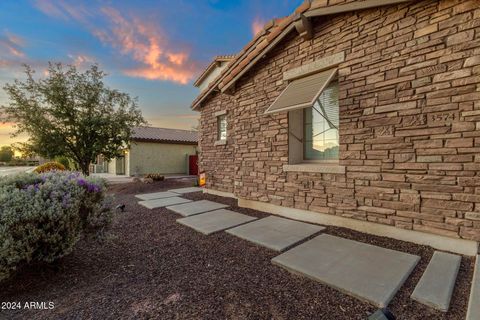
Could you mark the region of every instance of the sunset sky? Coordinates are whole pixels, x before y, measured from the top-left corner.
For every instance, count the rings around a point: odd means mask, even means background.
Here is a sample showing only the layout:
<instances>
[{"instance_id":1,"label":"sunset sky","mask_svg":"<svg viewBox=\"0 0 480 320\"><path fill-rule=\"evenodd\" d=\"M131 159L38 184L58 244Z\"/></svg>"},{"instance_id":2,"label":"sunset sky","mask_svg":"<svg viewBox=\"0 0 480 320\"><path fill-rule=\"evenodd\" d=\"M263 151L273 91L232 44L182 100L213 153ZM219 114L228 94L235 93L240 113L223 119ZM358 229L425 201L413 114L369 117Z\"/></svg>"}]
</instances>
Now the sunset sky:
<instances>
[{"instance_id":1,"label":"sunset sky","mask_svg":"<svg viewBox=\"0 0 480 320\"><path fill-rule=\"evenodd\" d=\"M152 126L189 129L196 124L198 115L188 107L199 91L192 84L196 77L215 55L237 53L269 19L290 14L303 0L249 0L239 1L205 0L177 1L165 0L108 1L26 0L0 0L0 87L16 78L24 78L22 63L31 64L39 76L43 74L48 61L59 61L85 68L92 63L98 63L109 75L106 80L109 86L139 97L139 103L144 115ZM11 139L12 124L0 124L0 146L24 139L25 137ZM0 88L0 106L8 102L4 91Z\"/></svg>"}]
</instances>

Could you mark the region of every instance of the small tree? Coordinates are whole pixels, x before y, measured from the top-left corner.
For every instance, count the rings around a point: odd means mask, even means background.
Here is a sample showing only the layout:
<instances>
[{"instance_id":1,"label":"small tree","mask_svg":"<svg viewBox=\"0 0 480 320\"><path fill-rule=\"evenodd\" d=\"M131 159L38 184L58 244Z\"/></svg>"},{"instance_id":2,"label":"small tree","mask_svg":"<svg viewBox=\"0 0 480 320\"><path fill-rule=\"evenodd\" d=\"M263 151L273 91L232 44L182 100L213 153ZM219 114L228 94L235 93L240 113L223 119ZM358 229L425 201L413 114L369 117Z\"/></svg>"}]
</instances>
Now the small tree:
<instances>
[{"instance_id":1,"label":"small tree","mask_svg":"<svg viewBox=\"0 0 480 320\"><path fill-rule=\"evenodd\" d=\"M5 85L4 89L10 99L9 105L3 107L6 116L6 120L15 122L17 130L14 134L27 133L29 137L27 143L23 144L24 149L47 158L53 158L61 156L69 158L76 162L77 166L85 175L89 174L88 168L98 155L102 154L108 160L120 155L122 149L128 144L133 128L146 123L137 104L137 100L132 98L127 94L109 88L104 85L103 80L106 74L94 65L84 72L80 72L73 66L63 67L61 63L49 64L47 78L38 80L33 78L34 71L27 65L25 72L28 79L24 82L17 80L12 84Z\"/></svg>"},{"instance_id":2,"label":"small tree","mask_svg":"<svg viewBox=\"0 0 480 320\"><path fill-rule=\"evenodd\" d=\"M13 159L14 153L12 147L8 146L4 146L0 148L0 162L9 162Z\"/></svg>"}]
</instances>

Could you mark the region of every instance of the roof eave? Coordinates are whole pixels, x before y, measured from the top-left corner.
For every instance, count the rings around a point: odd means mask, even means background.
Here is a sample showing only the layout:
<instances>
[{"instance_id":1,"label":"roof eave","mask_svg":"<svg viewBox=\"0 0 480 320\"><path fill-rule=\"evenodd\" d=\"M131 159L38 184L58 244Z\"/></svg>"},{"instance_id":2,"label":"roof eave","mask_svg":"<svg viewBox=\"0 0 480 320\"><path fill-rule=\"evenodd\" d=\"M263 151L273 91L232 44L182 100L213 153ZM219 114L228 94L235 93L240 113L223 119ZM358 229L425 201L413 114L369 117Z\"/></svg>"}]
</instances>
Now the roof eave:
<instances>
[{"instance_id":1,"label":"roof eave","mask_svg":"<svg viewBox=\"0 0 480 320\"><path fill-rule=\"evenodd\" d=\"M413 0L363 0L365 1L354 2L326 7L313 8L304 12L299 12L308 18L335 14L361 10L407 2L411 2ZM247 71L287 35L293 30L295 29L295 20L293 20L288 27L284 30L265 48L252 60L232 79L219 89L219 90L223 93L233 86L238 79L242 77ZM201 98L193 103L191 107L192 110L196 110L209 95L216 90L218 90L221 83L229 73L227 72L219 75L219 78L215 79L215 84L203 93L201 93ZM236 60L233 64L227 67L232 70L243 60ZM249 52L242 52L242 56L246 56ZM298 11L296 15L298 16Z\"/></svg>"},{"instance_id":2,"label":"roof eave","mask_svg":"<svg viewBox=\"0 0 480 320\"><path fill-rule=\"evenodd\" d=\"M137 138L131 138L130 140L133 142L146 142L155 143L172 144L191 145L198 145L198 140L197 142L191 141L170 140L160 139Z\"/></svg>"},{"instance_id":3,"label":"roof eave","mask_svg":"<svg viewBox=\"0 0 480 320\"><path fill-rule=\"evenodd\" d=\"M399 4L400 3L414 1L412 0L363 0L365 1L348 2L350 3L336 5L328 7L322 7L311 9L305 13L305 17L312 17L323 16L353 11L362 10L384 6L389 5Z\"/></svg>"},{"instance_id":4,"label":"roof eave","mask_svg":"<svg viewBox=\"0 0 480 320\"><path fill-rule=\"evenodd\" d=\"M286 29L281 32L279 36L278 36L264 49L251 61L245 66L239 74L238 74L230 81L221 88L221 92L223 93L233 86L233 84L247 72L255 64L261 59L272 49L287 35L292 31L296 29L295 28L293 21Z\"/></svg>"}]
</instances>

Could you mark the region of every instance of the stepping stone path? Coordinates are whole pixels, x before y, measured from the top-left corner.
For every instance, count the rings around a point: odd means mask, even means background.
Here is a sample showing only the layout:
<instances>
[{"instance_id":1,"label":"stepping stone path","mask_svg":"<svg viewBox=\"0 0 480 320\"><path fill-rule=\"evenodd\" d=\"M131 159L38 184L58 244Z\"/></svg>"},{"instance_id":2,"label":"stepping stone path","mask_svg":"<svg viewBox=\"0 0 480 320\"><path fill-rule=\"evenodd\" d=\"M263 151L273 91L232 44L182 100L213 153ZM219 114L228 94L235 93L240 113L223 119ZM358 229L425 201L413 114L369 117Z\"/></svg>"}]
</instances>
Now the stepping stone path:
<instances>
[{"instance_id":1,"label":"stepping stone path","mask_svg":"<svg viewBox=\"0 0 480 320\"><path fill-rule=\"evenodd\" d=\"M166 198L178 196L178 193L168 192L158 192L154 193L151 193L135 195L136 198L143 200L149 200Z\"/></svg>"},{"instance_id":2,"label":"stepping stone path","mask_svg":"<svg viewBox=\"0 0 480 320\"><path fill-rule=\"evenodd\" d=\"M198 187L189 187L185 188L181 188L168 190L169 192L173 192L179 194L191 193L195 192L199 192L203 190L202 188Z\"/></svg>"},{"instance_id":3,"label":"stepping stone path","mask_svg":"<svg viewBox=\"0 0 480 320\"><path fill-rule=\"evenodd\" d=\"M211 234L215 232L227 229L257 219L257 218L249 216L232 211L224 209L220 209L218 210L212 211L184 218L178 219L177 222L189 227L197 231L207 235Z\"/></svg>"},{"instance_id":4,"label":"stepping stone path","mask_svg":"<svg viewBox=\"0 0 480 320\"><path fill-rule=\"evenodd\" d=\"M270 216L229 230L226 231L226 232L252 242L277 251L281 251L295 244L316 233L325 229L324 227L273 216Z\"/></svg>"},{"instance_id":5,"label":"stepping stone path","mask_svg":"<svg viewBox=\"0 0 480 320\"><path fill-rule=\"evenodd\" d=\"M296 273L301 274L361 299L368 301L381 308L386 307L395 294L413 270L420 258L419 256L404 253L330 235L322 234L272 259L273 263Z\"/></svg>"},{"instance_id":6,"label":"stepping stone path","mask_svg":"<svg viewBox=\"0 0 480 320\"><path fill-rule=\"evenodd\" d=\"M476 259L475 268L474 274L472 282L470 295L468 308L466 320L476 320L480 319L480 255L477 255Z\"/></svg>"},{"instance_id":7,"label":"stepping stone path","mask_svg":"<svg viewBox=\"0 0 480 320\"><path fill-rule=\"evenodd\" d=\"M279 255L272 259L272 263L330 286L360 299L368 301L381 308L386 307L420 260L419 256L375 246L326 234L322 234ZM150 209L164 207L185 217L176 221L206 235L223 230L241 238L277 251L282 251L325 229L324 227L274 216L260 219L224 209L229 206L207 200L193 201L180 197L180 194L202 191L201 187L189 187L160 192L135 195L140 199L139 204ZM461 260L460 256L436 251L410 298L445 312L447 312ZM480 256L477 257L466 320L480 320Z\"/></svg>"},{"instance_id":8,"label":"stepping stone path","mask_svg":"<svg viewBox=\"0 0 480 320\"><path fill-rule=\"evenodd\" d=\"M189 216L206 212L224 208L229 206L219 203L207 200L201 200L182 204L174 205L166 208L184 216Z\"/></svg>"},{"instance_id":9,"label":"stepping stone path","mask_svg":"<svg viewBox=\"0 0 480 320\"><path fill-rule=\"evenodd\" d=\"M461 261L461 256L456 255L443 252L435 251L434 254L420 280L412 293L411 298L421 303L444 312L448 311L451 298Z\"/></svg>"},{"instance_id":10,"label":"stepping stone path","mask_svg":"<svg viewBox=\"0 0 480 320\"><path fill-rule=\"evenodd\" d=\"M143 201L139 201L138 203L143 206L149 209L151 209L169 206L188 202L192 201L184 198L178 197L171 197L167 198L155 199Z\"/></svg>"}]
</instances>

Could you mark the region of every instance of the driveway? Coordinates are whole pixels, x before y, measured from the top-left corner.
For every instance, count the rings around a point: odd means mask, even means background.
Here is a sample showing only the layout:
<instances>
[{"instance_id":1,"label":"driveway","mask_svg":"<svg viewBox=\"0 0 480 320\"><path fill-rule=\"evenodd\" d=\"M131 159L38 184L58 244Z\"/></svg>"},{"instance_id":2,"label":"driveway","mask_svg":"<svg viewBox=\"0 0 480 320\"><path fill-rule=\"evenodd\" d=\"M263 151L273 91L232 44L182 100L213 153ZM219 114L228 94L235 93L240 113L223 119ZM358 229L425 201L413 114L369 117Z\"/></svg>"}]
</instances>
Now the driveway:
<instances>
[{"instance_id":1,"label":"driveway","mask_svg":"<svg viewBox=\"0 0 480 320\"><path fill-rule=\"evenodd\" d=\"M29 172L31 171L36 167L32 166L21 166L17 167L0 167L0 177L23 172Z\"/></svg>"}]
</instances>

